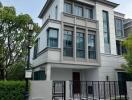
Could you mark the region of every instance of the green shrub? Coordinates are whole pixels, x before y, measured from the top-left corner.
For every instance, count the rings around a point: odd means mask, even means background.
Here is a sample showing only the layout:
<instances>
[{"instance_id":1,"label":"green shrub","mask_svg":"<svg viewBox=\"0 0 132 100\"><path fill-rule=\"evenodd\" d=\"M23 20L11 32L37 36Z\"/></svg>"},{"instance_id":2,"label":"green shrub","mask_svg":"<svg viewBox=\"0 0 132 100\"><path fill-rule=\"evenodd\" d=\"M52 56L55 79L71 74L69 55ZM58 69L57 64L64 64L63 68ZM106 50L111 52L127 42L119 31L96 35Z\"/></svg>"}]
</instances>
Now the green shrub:
<instances>
[{"instance_id":1,"label":"green shrub","mask_svg":"<svg viewBox=\"0 0 132 100\"><path fill-rule=\"evenodd\" d=\"M24 100L24 93L23 95L25 88L25 83L22 81L0 81L0 100Z\"/></svg>"}]
</instances>

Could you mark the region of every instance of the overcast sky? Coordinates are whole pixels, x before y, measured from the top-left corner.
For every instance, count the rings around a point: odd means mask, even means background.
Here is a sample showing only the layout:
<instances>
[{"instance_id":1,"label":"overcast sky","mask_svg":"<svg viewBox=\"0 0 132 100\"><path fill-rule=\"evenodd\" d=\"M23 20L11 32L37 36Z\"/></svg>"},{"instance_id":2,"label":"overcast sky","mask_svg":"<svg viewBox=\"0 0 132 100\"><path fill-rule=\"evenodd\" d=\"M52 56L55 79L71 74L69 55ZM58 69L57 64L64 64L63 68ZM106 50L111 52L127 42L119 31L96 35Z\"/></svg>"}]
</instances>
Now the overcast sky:
<instances>
[{"instance_id":1,"label":"overcast sky","mask_svg":"<svg viewBox=\"0 0 132 100\"><path fill-rule=\"evenodd\" d=\"M39 14L46 1L47 0L0 0L3 4L3 5L14 6L15 6L16 10L18 14L21 13L26 13L30 14L34 21L40 24L41 26L41 21L38 17ZM125 14L126 14L126 18L132 18L132 0L110 0L108 1L112 1L119 4L121 5L119 6L114 10Z\"/></svg>"}]
</instances>

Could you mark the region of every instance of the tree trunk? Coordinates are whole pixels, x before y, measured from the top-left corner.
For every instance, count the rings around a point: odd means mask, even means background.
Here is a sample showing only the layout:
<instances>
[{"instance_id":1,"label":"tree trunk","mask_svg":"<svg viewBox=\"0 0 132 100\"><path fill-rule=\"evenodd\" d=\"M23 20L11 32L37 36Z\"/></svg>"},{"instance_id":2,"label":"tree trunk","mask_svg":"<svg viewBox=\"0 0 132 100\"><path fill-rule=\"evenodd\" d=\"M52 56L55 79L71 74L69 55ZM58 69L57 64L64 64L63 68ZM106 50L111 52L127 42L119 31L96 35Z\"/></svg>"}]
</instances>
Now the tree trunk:
<instances>
[{"instance_id":1,"label":"tree trunk","mask_svg":"<svg viewBox=\"0 0 132 100\"><path fill-rule=\"evenodd\" d=\"M3 69L0 69L0 80L4 80L4 73Z\"/></svg>"},{"instance_id":2,"label":"tree trunk","mask_svg":"<svg viewBox=\"0 0 132 100\"><path fill-rule=\"evenodd\" d=\"M5 68L4 73L4 79L6 82L7 78L7 70Z\"/></svg>"}]
</instances>

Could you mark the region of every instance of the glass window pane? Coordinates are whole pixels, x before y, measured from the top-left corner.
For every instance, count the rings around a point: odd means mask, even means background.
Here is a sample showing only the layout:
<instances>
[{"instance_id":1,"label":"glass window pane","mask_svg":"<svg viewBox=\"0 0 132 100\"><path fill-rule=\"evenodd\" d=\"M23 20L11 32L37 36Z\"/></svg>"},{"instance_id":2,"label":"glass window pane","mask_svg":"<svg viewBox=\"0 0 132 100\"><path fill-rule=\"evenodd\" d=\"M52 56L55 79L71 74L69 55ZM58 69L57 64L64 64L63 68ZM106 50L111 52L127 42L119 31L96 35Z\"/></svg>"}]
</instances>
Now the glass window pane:
<instances>
[{"instance_id":1,"label":"glass window pane","mask_svg":"<svg viewBox=\"0 0 132 100\"><path fill-rule=\"evenodd\" d=\"M110 51L110 41L109 28L109 15L107 11L103 11L103 24L104 38L104 43L105 53L108 53L109 55Z\"/></svg>"},{"instance_id":2,"label":"glass window pane","mask_svg":"<svg viewBox=\"0 0 132 100\"><path fill-rule=\"evenodd\" d=\"M75 6L75 15L82 17L83 15L83 8L79 6Z\"/></svg>"},{"instance_id":3,"label":"glass window pane","mask_svg":"<svg viewBox=\"0 0 132 100\"><path fill-rule=\"evenodd\" d=\"M68 3L65 3L64 6L64 12L72 14L72 4Z\"/></svg>"},{"instance_id":4,"label":"glass window pane","mask_svg":"<svg viewBox=\"0 0 132 100\"><path fill-rule=\"evenodd\" d=\"M123 36L123 23L121 19L115 19L115 24L116 36L121 37Z\"/></svg>"},{"instance_id":5,"label":"glass window pane","mask_svg":"<svg viewBox=\"0 0 132 100\"><path fill-rule=\"evenodd\" d=\"M58 47L58 30L56 29L49 29L48 34L48 38L47 36L48 40L48 47Z\"/></svg>"},{"instance_id":6,"label":"glass window pane","mask_svg":"<svg viewBox=\"0 0 132 100\"><path fill-rule=\"evenodd\" d=\"M64 46L64 56L67 56L72 57L73 55L73 36L71 31L66 31L65 29L64 34L64 38L63 42Z\"/></svg>"},{"instance_id":7,"label":"glass window pane","mask_svg":"<svg viewBox=\"0 0 132 100\"><path fill-rule=\"evenodd\" d=\"M78 32L77 35L77 42L76 40L77 44L76 42L77 50L76 48L77 52L76 50L77 54L77 57L81 58L85 58L85 44L84 33Z\"/></svg>"},{"instance_id":8,"label":"glass window pane","mask_svg":"<svg viewBox=\"0 0 132 100\"><path fill-rule=\"evenodd\" d=\"M89 59L96 59L96 41L95 34L89 34L88 37L88 53ZM92 31L90 32L89 30L89 33L92 33Z\"/></svg>"}]
</instances>

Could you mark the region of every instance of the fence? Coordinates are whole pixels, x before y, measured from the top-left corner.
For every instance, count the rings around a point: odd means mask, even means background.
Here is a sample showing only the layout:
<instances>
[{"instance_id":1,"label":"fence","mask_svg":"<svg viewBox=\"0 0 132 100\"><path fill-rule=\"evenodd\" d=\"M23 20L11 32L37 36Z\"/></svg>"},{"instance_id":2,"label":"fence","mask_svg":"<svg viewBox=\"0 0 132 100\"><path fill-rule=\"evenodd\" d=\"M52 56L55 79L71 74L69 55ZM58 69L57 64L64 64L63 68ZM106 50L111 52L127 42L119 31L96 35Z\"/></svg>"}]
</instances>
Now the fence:
<instances>
[{"instance_id":1,"label":"fence","mask_svg":"<svg viewBox=\"0 0 132 100\"><path fill-rule=\"evenodd\" d=\"M127 100L127 95L126 82L110 81L70 81L69 86L69 100ZM66 91L65 86L66 88L66 82L64 81L54 81L53 84L52 96L52 100L65 100L66 98Z\"/></svg>"},{"instance_id":2,"label":"fence","mask_svg":"<svg viewBox=\"0 0 132 100\"><path fill-rule=\"evenodd\" d=\"M66 86L65 83L66 85L65 81L54 81L52 87L53 85L52 92L52 100L67 100L65 98L67 97L65 96L66 94L66 92L65 88Z\"/></svg>"}]
</instances>

